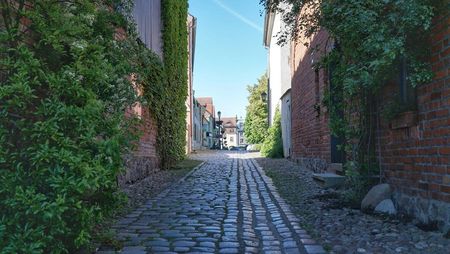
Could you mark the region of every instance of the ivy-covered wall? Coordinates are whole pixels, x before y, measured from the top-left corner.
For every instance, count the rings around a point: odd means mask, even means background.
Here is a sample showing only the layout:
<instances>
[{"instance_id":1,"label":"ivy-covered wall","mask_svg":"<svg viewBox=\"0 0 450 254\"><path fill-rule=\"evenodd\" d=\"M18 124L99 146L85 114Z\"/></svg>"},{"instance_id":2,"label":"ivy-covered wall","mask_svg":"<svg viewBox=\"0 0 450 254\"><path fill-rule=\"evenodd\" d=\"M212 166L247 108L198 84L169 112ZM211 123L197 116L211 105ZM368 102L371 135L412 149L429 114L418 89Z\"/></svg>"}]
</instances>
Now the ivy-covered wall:
<instances>
[{"instance_id":1,"label":"ivy-covered wall","mask_svg":"<svg viewBox=\"0 0 450 254\"><path fill-rule=\"evenodd\" d=\"M333 161L333 141L330 134L335 134L344 139L340 148L345 152L344 169L354 191L364 193L369 176L379 175L379 181L388 182L395 190L395 202L400 211L415 216L424 223L436 223L445 233L450 227L449 207L450 189L448 170L450 150L449 146L450 88L448 81L449 29L448 1L313 1L289 1L296 5L288 16L296 27L292 34L312 36L301 42L307 42L309 47L301 46L295 49L294 55L301 58L296 64L292 87L292 106L294 155L307 158L308 166L320 170L327 169L328 163ZM314 7L315 12L298 13L305 7ZM317 57L314 61L315 65L311 65L313 55Z\"/></svg>"},{"instance_id":2,"label":"ivy-covered wall","mask_svg":"<svg viewBox=\"0 0 450 254\"><path fill-rule=\"evenodd\" d=\"M164 63L139 40L134 26L130 21L132 1L124 0L61 0L16 0L0 2L0 80L0 210L0 249L2 253L69 253L88 243L93 226L115 210L121 199L117 192L117 177L123 170L123 155L133 151L140 132L141 120L124 112L139 102L153 114L158 123L158 151L165 167L184 157L185 127L185 111L184 104L187 86L187 39L186 30L187 0L163 0L164 44ZM130 75L143 91L142 98L133 87ZM117 34L124 29L125 35Z\"/></svg>"},{"instance_id":3,"label":"ivy-covered wall","mask_svg":"<svg viewBox=\"0 0 450 254\"><path fill-rule=\"evenodd\" d=\"M393 187L395 194L395 200L401 212L416 216L424 223L437 222L437 226L446 233L450 228L450 171L450 76L448 62L450 58L450 46L447 39L450 35L449 25L450 21L450 15L436 18L432 27L432 33L428 47L431 49L430 59L434 75L432 81L416 88L416 107L399 112L394 118L380 117L380 128L377 138L380 145L378 153L381 157L380 162L385 180ZM383 104L382 108L391 103L400 102L398 83L390 83L382 91Z\"/></svg>"},{"instance_id":4,"label":"ivy-covered wall","mask_svg":"<svg viewBox=\"0 0 450 254\"><path fill-rule=\"evenodd\" d=\"M162 7L163 31L163 43L164 65L168 81L165 93L160 95L164 97L164 104L158 117L159 131L158 144L163 167L168 167L172 163L183 158L185 154L186 134L186 108L185 103L187 95L188 83L188 47L187 20L188 4L187 0L162 0Z\"/></svg>"}]
</instances>

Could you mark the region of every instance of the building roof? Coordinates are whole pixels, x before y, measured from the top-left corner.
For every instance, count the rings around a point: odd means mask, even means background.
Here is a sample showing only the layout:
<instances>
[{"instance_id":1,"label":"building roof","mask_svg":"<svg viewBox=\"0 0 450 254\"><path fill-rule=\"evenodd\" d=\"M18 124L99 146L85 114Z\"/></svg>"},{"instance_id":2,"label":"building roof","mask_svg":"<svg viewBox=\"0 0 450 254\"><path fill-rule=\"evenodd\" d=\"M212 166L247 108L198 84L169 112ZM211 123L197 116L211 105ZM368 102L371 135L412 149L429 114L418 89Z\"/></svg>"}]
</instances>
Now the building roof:
<instances>
[{"instance_id":1,"label":"building roof","mask_svg":"<svg viewBox=\"0 0 450 254\"><path fill-rule=\"evenodd\" d=\"M213 98L211 97L199 97L195 99L203 106L205 106L207 111L214 117L215 117L215 108L213 102Z\"/></svg>"},{"instance_id":2,"label":"building roof","mask_svg":"<svg viewBox=\"0 0 450 254\"><path fill-rule=\"evenodd\" d=\"M271 11L266 10L264 21L264 26L263 43L266 48L267 48L270 46L270 42L273 35L272 34L272 33L274 22L275 13Z\"/></svg>"},{"instance_id":3,"label":"building roof","mask_svg":"<svg viewBox=\"0 0 450 254\"><path fill-rule=\"evenodd\" d=\"M207 104L213 104L213 100L212 97L198 97L197 99L202 105Z\"/></svg>"},{"instance_id":4,"label":"building roof","mask_svg":"<svg viewBox=\"0 0 450 254\"><path fill-rule=\"evenodd\" d=\"M237 127L237 118L235 117L225 117L221 118L221 121L223 121L223 124L224 128L233 128Z\"/></svg>"}]
</instances>

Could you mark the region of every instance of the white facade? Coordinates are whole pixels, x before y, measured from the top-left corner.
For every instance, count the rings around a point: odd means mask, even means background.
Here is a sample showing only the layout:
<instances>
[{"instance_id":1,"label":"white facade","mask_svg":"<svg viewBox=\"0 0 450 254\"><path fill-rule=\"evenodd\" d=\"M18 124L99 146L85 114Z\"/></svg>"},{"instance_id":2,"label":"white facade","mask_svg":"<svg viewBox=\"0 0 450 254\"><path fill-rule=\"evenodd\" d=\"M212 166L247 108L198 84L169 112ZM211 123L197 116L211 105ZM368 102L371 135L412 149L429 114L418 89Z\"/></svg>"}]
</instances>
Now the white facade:
<instances>
[{"instance_id":1,"label":"white facade","mask_svg":"<svg viewBox=\"0 0 450 254\"><path fill-rule=\"evenodd\" d=\"M236 133L234 134L230 133L226 133L225 135L224 133L225 146L228 148L232 147L236 147L239 146L238 143L238 134Z\"/></svg>"},{"instance_id":2,"label":"white facade","mask_svg":"<svg viewBox=\"0 0 450 254\"><path fill-rule=\"evenodd\" d=\"M239 145L239 141L237 121L237 117L222 117L224 133L223 136L224 136L223 140L223 144L225 148L237 147Z\"/></svg>"},{"instance_id":3,"label":"white facade","mask_svg":"<svg viewBox=\"0 0 450 254\"><path fill-rule=\"evenodd\" d=\"M291 83L290 60L290 40L286 40L286 43L281 46L277 43L278 41L277 35L281 32L285 31L286 25L282 19L282 14L278 12L267 12L265 16L264 33L264 44L268 51L268 74L269 78L268 87L269 119L270 126L273 124L275 112L277 107L280 107L281 113L281 119L284 156L289 158L291 149L291 117L290 94Z\"/></svg>"},{"instance_id":4,"label":"white facade","mask_svg":"<svg viewBox=\"0 0 450 254\"><path fill-rule=\"evenodd\" d=\"M282 97L281 100L281 105L282 131L283 149L285 158L290 158L291 156L291 102L291 93L289 89Z\"/></svg>"},{"instance_id":5,"label":"white facade","mask_svg":"<svg viewBox=\"0 0 450 254\"><path fill-rule=\"evenodd\" d=\"M196 28L196 18L188 13L187 21L188 35L188 58L189 56L188 65L188 70L187 95L185 103L186 107L186 154L191 153L194 148L193 140L195 135L194 130L198 128L194 124L194 109L193 86L193 76L194 60L195 50Z\"/></svg>"}]
</instances>

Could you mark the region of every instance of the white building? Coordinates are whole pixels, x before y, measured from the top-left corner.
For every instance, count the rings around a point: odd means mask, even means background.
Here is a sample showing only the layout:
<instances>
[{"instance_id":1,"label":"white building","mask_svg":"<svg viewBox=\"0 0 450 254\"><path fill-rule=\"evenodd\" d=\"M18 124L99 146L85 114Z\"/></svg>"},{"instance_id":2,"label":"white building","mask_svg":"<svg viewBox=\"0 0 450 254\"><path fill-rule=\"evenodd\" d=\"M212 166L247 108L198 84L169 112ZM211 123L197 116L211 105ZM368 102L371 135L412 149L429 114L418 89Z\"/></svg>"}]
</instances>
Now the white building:
<instances>
[{"instance_id":1,"label":"white building","mask_svg":"<svg viewBox=\"0 0 450 254\"><path fill-rule=\"evenodd\" d=\"M285 44L281 46L277 43L278 41L277 35L285 29L286 25L282 20L282 14L278 12L266 12L264 26L264 45L268 50L268 74L269 78L268 87L269 122L271 126L274 120L275 111L278 106L281 111L282 137L283 139L284 157L290 157L291 151L291 106L290 91L291 85L290 58L290 40L286 40Z\"/></svg>"},{"instance_id":2,"label":"white building","mask_svg":"<svg viewBox=\"0 0 450 254\"><path fill-rule=\"evenodd\" d=\"M187 18L188 38L188 73L187 92L186 103L185 101L186 109L186 152L187 154L191 153L194 147L193 139L195 134L193 130L195 129L194 122L194 108L193 85L193 80L194 60L195 52L196 30L196 23L197 21L195 17L189 14ZM153 2L152 0L147 2Z\"/></svg>"},{"instance_id":3,"label":"white building","mask_svg":"<svg viewBox=\"0 0 450 254\"><path fill-rule=\"evenodd\" d=\"M225 148L238 147L239 145L238 134L237 117L223 117L221 120L224 122L222 124L223 128L224 132L225 131L223 135L223 145Z\"/></svg>"}]
</instances>

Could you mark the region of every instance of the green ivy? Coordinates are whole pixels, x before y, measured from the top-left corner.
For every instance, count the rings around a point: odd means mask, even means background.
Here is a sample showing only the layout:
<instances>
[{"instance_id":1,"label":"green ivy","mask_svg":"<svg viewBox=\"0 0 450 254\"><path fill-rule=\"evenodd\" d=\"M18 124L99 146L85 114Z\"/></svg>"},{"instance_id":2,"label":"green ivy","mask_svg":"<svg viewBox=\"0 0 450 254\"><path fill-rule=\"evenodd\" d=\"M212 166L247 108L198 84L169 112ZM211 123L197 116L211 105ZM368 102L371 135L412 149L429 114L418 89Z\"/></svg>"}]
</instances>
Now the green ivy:
<instances>
[{"instance_id":1,"label":"green ivy","mask_svg":"<svg viewBox=\"0 0 450 254\"><path fill-rule=\"evenodd\" d=\"M122 199L117 193L116 177L123 169L123 155L131 152L140 132L135 127L140 125L140 120L124 115L125 111L139 101L148 107L158 120L158 149L164 167L184 157L185 131L185 100L187 93L187 0L163 0L164 46L164 63L140 42L131 17L132 0L70 0L65 1L43 0L19 0L14 1L1 1L0 38L0 170L0 247L1 253L68 253L88 243L93 226L116 209ZM137 96L130 81L130 73L144 90L143 99ZM117 27L125 28L126 36L120 39L115 38Z\"/></svg>"},{"instance_id":2,"label":"green ivy","mask_svg":"<svg viewBox=\"0 0 450 254\"><path fill-rule=\"evenodd\" d=\"M166 169L175 163L184 158L185 154L186 136L186 108L185 104L187 96L187 91L188 87L187 80L188 54L187 13L188 7L187 0L162 0L162 18L163 28L162 32L163 46L163 60L161 61L157 55L146 47L140 40L135 26L133 22L129 22L127 31L128 37L127 42L129 46L129 54L134 70L136 81L143 89L143 94L144 103L156 119L158 125L157 148L161 162L161 167ZM127 0L125 15L128 16L128 20L132 20L130 11L133 1Z\"/></svg>"},{"instance_id":3,"label":"green ivy","mask_svg":"<svg viewBox=\"0 0 450 254\"><path fill-rule=\"evenodd\" d=\"M283 19L288 26L287 31L279 36L279 43L285 43L290 37L300 41L301 36L311 37L322 29L326 30L330 37L326 45L320 45L321 48L333 49L326 53L316 68L322 68L333 72L330 88L325 94L324 103L327 107L330 114L330 126L332 133L345 139L346 143L343 147L346 151L349 159L359 168L376 166L375 158L375 136L378 111L381 106L380 91L386 83L398 77L400 61L404 62L408 71L408 83L414 87L429 82L432 78L431 66L427 61L429 54L429 36L433 18L442 13L448 11L448 2L444 1L424 0L388 0L378 1L356 0L330 1L319 0L261 0L262 4L269 10L277 10L283 13ZM291 7L287 9L279 8L281 4L287 4ZM307 9L311 11L301 11Z\"/></svg>"},{"instance_id":4,"label":"green ivy","mask_svg":"<svg viewBox=\"0 0 450 254\"><path fill-rule=\"evenodd\" d=\"M184 158L186 141L186 108L185 104L188 92L187 74L188 66L188 48L187 19L188 4L187 0L162 0L163 38L164 44L163 48L164 56L164 66L168 81L166 88L166 93L162 94L164 103L160 109L158 120L159 127L158 144L160 152L162 164L164 168L168 168L176 162Z\"/></svg>"},{"instance_id":5,"label":"green ivy","mask_svg":"<svg viewBox=\"0 0 450 254\"><path fill-rule=\"evenodd\" d=\"M114 40L114 27L124 19L109 9L110 2L102 1L79 0L75 1L29 0L25 1L1 1L0 58L0 169L0 249L2 253L66 253L89 242L91 227L115 208L119 200L116 194L116 177L123 168L122 154L130 152L132 142L136 139L132 126L136 123L135 119L125 117L124 111L137 101L137 97L127 77L133 71L128 59L126 43Z\"/></svg>"}]
</instances>

